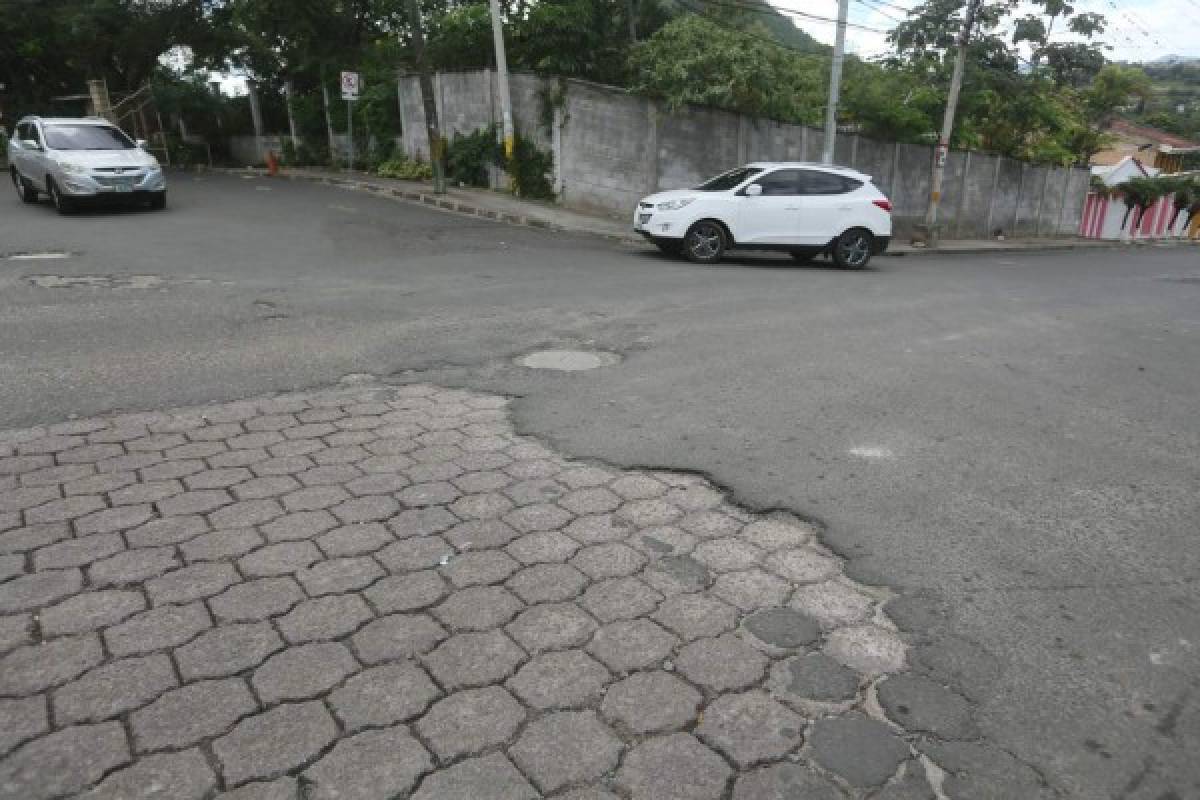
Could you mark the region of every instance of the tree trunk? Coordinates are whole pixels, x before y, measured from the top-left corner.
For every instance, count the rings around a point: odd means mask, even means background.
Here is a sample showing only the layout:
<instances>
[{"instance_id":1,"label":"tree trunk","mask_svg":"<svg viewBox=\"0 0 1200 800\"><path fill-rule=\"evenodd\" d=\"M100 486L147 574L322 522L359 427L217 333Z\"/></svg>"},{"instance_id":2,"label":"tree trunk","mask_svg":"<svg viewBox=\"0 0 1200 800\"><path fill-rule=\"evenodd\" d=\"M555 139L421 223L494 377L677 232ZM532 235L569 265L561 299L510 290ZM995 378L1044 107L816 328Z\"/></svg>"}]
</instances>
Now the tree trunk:
<instances>
[{"instance_id":1,"label":"tree trunk","mask_svg":"<svg viewBox=\"0 0 1200 800\"><path fill-rule=\"evenodd\" d=\"M425 56L421 15L417 0L408 0L408 7L412 29L412 42L426 124L435 194L443 194L446 190L441 135L433 89L433 83Z\"/></svg>"},{"instance_id":2,"label":"tree trunk","mask_svg":"<svg viewBox=\"0 0 1200 800\"><path fill-rule=\"evenodd\" d=\"M331 115L329 94L327 85L324 76L324 70L321 71L321 85L324 113L327 131L330 164L336 164L336 146L335 137Z\"/></svg>"}]
</instances>

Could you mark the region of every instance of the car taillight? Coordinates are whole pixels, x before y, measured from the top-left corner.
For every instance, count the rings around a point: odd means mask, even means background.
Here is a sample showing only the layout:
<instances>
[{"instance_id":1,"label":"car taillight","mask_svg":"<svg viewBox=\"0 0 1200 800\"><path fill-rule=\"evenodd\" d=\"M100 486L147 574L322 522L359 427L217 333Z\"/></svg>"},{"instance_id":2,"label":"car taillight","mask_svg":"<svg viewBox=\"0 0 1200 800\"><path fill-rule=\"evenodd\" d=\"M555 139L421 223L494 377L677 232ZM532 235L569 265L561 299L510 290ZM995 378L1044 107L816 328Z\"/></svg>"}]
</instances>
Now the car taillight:
<instances>
[{"instance_id":1,"label":"car taillight","mask_svg":"<svg viewBox=\"0 0 1200 800\"><path fill-rule=\"evenodd\" d=\"M892 211L892 204L889 199L884 198L882 199L877 199L873 201L874 205L889 213Z\"/></svg>"}]
</instances>

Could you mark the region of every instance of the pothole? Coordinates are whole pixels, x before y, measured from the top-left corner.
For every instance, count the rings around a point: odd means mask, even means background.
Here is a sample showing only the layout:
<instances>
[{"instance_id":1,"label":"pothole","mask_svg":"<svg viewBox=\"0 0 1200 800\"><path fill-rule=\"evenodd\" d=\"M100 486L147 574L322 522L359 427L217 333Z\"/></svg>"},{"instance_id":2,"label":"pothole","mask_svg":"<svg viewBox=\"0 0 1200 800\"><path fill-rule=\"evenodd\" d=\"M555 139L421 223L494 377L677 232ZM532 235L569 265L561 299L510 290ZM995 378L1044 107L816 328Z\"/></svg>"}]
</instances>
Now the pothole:
<instances>
[{"instance_id":1,"label":"pothole","mask_svg":"<svg viewBox=\"0 0 1200 800\"><path fill-rule=\"evenodd\" d=\"M619 355L605 351L591 351L560 349L552 349L532 352L514 360L518 365L533 369L542 369L562 371L584 371L617 364L621 359Z\"/></svg>"}]
</instances>

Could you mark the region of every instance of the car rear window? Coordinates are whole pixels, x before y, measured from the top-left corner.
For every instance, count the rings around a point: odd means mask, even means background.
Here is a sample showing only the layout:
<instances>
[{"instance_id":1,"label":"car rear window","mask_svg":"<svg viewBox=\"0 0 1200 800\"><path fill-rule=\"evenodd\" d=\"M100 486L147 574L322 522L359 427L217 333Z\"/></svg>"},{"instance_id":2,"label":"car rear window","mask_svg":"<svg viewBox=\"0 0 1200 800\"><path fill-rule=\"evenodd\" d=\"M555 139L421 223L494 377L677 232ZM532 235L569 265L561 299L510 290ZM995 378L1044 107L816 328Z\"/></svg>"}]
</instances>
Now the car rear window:
<instances>
[{"instance_id":1,"label":"car rear window","mask_svg":"<svg viewBox=\"0 0 1200 800\"><path fill-rule=\"evenodd\" d=\"M695 188L700 191L723 191L731 189L739 185L746 180L762 171L759 167L741 167L727 172L710 179Z\"/></svg>"},{"instance_id":2,"label":"car rear window","mask_svg":"<svg viewBox=\"0 0 1200 800\"><path fill-rule=\"evenodd\" d=\"M818 170L805 170L800 172L800 193L807 195L826 195L841 194L853 191L863 185L862 181L845 176Z\"/></svg>"},{"instance_id":3,"label":"car rear window","mask_svg":"<svg viewBox=\"0 0 1200 800\"><path fill-rule=\"evenodd\" d=\"M121 150L134 149L136 145L123 133L114 127L99 125L83 125L56 124L44 126L48 148L62 150Z\"/></svg>"}]
</instances>

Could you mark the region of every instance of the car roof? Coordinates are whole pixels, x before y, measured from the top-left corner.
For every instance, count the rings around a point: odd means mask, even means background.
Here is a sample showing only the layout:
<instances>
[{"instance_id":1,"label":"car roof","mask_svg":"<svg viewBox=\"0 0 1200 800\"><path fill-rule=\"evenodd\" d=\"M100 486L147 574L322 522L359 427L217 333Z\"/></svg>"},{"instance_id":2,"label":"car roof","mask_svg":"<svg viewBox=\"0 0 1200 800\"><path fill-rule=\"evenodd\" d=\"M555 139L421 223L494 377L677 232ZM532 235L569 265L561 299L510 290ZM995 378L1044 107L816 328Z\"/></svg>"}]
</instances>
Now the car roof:
<instances>
[{"instance_id":1,"label":"car roof","mask_svg":"<svg viewBox=\"0 0 1200 800\"><path fill-rule=\"evenodd\" d=\"M746 164L747 167L763 169L792 168L816 169L843 175L870 180L870 176L853 168L816 162L791 161L785 162L772 162L760 161Z\"/></svg>"},{"instance_id":2,"label":"car roof","mask_svg":"<svg viewBox=\"0 0 1200 800\"><path fill-rule=\"evenodd\" d=\"M78 125L113 126L109 120L99 117L42 117L34 115L20 119L19 123L38 121L44 124L65 124Z\"/></svg>"}]
</instances>

